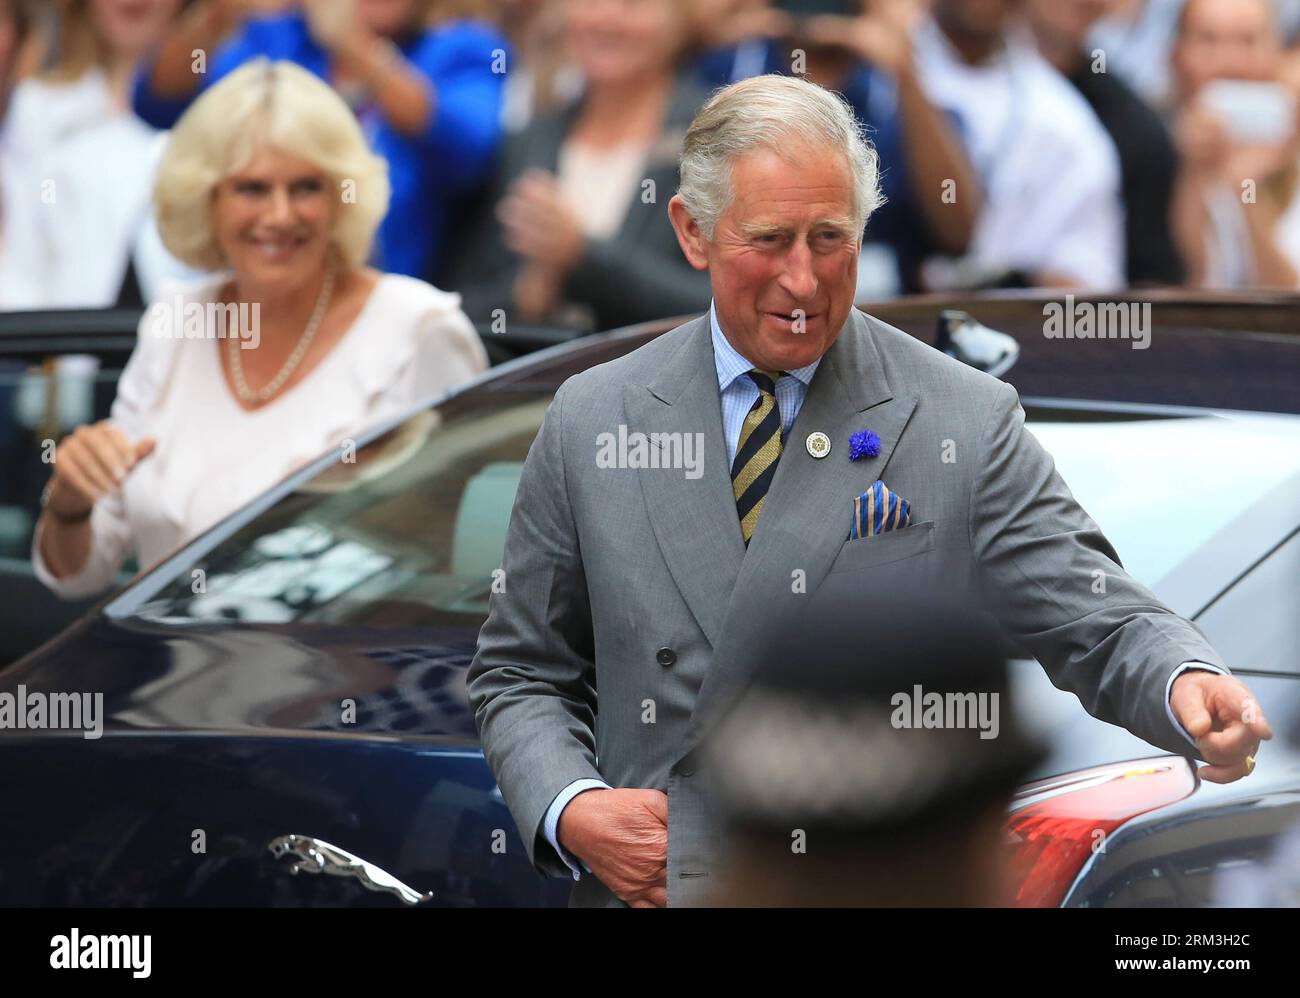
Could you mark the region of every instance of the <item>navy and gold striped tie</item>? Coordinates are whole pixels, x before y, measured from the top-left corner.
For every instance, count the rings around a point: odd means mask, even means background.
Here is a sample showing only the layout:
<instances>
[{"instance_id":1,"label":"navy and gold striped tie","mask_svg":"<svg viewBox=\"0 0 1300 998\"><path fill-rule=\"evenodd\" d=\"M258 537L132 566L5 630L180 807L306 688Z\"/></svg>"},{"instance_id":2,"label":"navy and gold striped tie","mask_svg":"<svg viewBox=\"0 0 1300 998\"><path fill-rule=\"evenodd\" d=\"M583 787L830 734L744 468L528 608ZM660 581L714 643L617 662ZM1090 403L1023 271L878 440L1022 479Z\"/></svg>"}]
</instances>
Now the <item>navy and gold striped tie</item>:
<instances>
[{"instance_id":1,"label":"navy and gold striped tie","mask_svg":"<svg viewBox=\"0 0 1300 998\"><path fill-rule=\"evenodd\" d=\"M746 545L750 541L772 480L781 451L781 416L775 395L775 385L781 372L750 370L749 376L759 388L759 396L743 422L732 470L733 488L743 536Z\"/></svg>"}]
</instances>

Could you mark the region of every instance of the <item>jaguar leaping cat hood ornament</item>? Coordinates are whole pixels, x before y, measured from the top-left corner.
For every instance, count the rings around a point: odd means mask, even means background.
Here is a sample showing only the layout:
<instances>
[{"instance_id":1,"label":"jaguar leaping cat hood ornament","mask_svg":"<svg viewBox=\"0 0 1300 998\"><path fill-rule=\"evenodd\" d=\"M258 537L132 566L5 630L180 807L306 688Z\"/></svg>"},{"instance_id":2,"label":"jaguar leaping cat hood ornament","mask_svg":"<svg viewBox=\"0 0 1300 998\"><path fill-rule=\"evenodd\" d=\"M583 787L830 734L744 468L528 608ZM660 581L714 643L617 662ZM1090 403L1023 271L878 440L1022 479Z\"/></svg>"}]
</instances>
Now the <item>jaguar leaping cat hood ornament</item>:
<instances>
[{"instance_id":1,"label":"jaguar leaping cat hood ornament","mask_svg":"<svg viewBox=\"0 0 1300 998\"><path fill-rule=\"evenodd\" d=\"M289 865L290 873L295 875L301 872L355 878L369 890L393 894L409 906L429 901L433 896L431 892L420 893L380 868L341 848L318 839L296 834L287 834L273 838L267 848L277 860L289 855L297 861Z\"/></svg>"}]
</instances>

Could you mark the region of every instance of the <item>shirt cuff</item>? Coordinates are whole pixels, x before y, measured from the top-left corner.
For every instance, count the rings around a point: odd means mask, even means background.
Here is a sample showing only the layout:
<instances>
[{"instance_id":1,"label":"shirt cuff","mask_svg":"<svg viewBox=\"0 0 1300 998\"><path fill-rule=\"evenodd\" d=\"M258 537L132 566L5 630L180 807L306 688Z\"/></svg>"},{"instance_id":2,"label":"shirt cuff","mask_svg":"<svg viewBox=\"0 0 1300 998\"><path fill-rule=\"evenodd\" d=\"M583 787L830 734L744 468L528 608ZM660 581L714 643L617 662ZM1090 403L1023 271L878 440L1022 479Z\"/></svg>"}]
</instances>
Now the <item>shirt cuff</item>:
<instances>
[{"instance_id":1,"label":"shirt cuff","mask_svg":"<svg viewBox=\"0 0 1300 998\"><path fill-rule=\"evenodd\" d=\"M104 579L102 568L96 565L95 528L96 515L93 509L90 522L92 534L91 546L83 566L75 573L60 577L55 577L41 551L41 542L44 524L39 518L33 532L31 548L31 564L35 578L60 599L68 601L87 598L101 593L111 585L114 573Z\"/></svg>"},{"instance_id":2,"label":"shirt cuff","mask_svg":"<svg viewBox=\"0 0 1300 998\"><path fill-rule=\"evenodd\" d=\"M584 778L572 782L557 795L546 812L543 828L544 837L572 872L574 880L579 880L581 872L579 865L580 861L560 846L557 835L559 819L564 809L573 798L584 791L594 789L611 789L609 785L600 780L589 778ZM590 872L583 863L581 869Z\"/></svg>"},{"instance_id":3,"label":"shirt cuff","mask_svg":"<svg viewBox=\"0 0 1300 998\"><path fill-rule=\"evenodd\" d=\"M1210 671L1223 675L1231 675L1227 670L1210 664L1197 661L1183 662L1170 676L1166 688L1166 712L1172 726L1185 737L1192 746L1196 748L1195 741L1179 721L1172 710L1171 698L1173 682L1188 669Z\"/></svg>"}]
</instances>

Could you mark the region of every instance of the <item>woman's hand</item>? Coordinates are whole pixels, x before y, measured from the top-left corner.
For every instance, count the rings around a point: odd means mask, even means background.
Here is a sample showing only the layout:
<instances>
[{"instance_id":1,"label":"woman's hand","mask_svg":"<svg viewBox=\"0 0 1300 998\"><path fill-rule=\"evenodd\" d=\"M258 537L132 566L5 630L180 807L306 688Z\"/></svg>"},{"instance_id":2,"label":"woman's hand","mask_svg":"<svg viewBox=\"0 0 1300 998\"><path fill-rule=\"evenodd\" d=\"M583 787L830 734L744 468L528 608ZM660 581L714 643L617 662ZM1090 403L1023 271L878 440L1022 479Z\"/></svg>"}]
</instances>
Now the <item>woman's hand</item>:
<instances>
[{"instance_id":1,"label":"woman's hand","mask_svg":"<svg viewBox=\"0 0 1300 998\"><path fill-rule=\"evenodd\" d=\"M543 265L530 260L521 267L514 284L514 300L516 311L527 321L541 321L554 309L559 301L563 275Z\"/></svg>"},{"instance_id":2,"label":"woman's hand","mask_svg":"<svg viewBox=\"0 0 1300 998\"><path fill-rule=\"evenodd\" d=\"M47 506L57 519L74 520L88 516L97 500L119 491L125 478L140 460L153 451L156 442L151 438L144 438L133 444L119 429L106 420L81 426L57 446L53 463L54 469Z\"/></svg>"},{"instance_id":3,"label":"woman's hand","mask_svg":"<svg viewBox=\"0 0 1300 998\"><path fill-rule=\"evenodd\" d=\"M561 274L569 272L581 257L586 242L579 219L566 202L554 175L544 170L530 169L520 176L498 206L497 215L504 228L504 243L511 251Z\"/></svg>"},{"instance_id":4,"label":"woman's hand","mask_svg":"<svg viewBox=\"0 0 1300 998\"><path fill-rule=\"evenodd\" d=\"M1245 181L1252 181L1257 188L1267 188L1273 180L1282 174L1295 163L1295 154L1291 139L1280 143L1245 143L1232 145L1224 158L1220 172L1222 181L1232 188L1240 188Z\"/></svg>"},{"instance_id":5,"label":"woman's hand","mask_svg":"<svg viewBox=\"0 0 1300 998\"><path fill-rule=\"evenodd\" d=\"M1192 102L1178 115L1174 127L1174 135L1179 154L1184 164L1201 172L1210 172L1217 169L1223 160L1228 141L1226 130L1215 116L1198 103Z\"/></svg>"}]
</instances>

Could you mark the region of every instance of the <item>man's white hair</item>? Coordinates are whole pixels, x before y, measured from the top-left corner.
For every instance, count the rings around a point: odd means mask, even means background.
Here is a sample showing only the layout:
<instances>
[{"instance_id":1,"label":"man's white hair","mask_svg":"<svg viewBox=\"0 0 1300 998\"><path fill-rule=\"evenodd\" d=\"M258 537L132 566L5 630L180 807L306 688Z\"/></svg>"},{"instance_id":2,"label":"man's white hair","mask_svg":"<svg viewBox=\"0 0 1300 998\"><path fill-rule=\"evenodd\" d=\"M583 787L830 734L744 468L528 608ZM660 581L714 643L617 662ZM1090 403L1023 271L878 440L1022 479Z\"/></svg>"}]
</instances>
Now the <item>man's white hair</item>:
<instances>
[{"instance_id":1,"label":"man's white hair","mask_svg":"<svg viewBox=\"0 0 1300 998\"><path fill-rule=\"evenodd\" d=\"M744 79L715 92L696 115L685 136L681 158L679 195L707 239L713 239L716 223L729 207L734 193L731 172L734 161L741 154L763 147L785 155L797 144L832 147L843 151L853 176L859 233L883 200L880 190L878 157L850 106L842 97L811 82L797 78L770 74Z\"/></svg>"}]
</instances>

